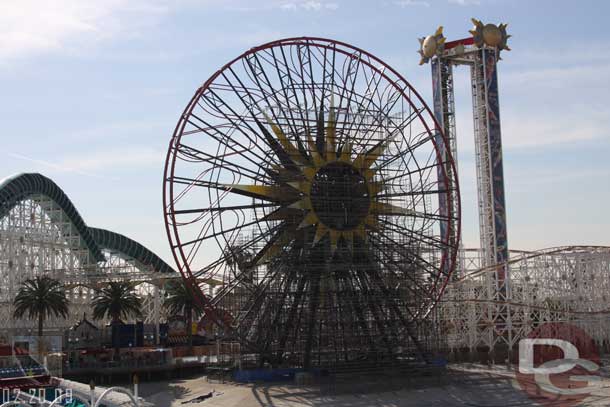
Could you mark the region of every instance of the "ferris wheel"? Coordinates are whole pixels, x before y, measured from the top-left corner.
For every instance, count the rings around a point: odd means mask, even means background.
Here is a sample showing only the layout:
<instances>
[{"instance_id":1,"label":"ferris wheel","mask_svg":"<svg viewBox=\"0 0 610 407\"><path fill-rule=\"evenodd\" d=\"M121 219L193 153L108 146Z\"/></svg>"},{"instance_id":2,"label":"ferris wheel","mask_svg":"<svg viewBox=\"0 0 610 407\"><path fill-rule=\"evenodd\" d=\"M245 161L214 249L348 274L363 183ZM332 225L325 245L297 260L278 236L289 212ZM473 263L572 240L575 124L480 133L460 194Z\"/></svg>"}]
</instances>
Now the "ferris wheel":
<instances>
[{"instance_id":1,"label":"ferris wheel","mask_svg":"<svg viewBox=\"0 0 610 407\"><path fill-rule=\"evenodd\" d=\"M447 229L459 224L453 212L445 209L457 195L457 182L451 182L453 162L428 107L414 89L397 72L372 55L342 42L305 37L280 40L251 49L219 69L197 90L178 121L168 152L164 177L164 212L168 236L179 270L195 292L208 318L223 328L225 334L241 341L263 361L309 366L423 351L421 326L439 298L455 266L458 239L449 239Z\"/></svg>"}]
</instances>

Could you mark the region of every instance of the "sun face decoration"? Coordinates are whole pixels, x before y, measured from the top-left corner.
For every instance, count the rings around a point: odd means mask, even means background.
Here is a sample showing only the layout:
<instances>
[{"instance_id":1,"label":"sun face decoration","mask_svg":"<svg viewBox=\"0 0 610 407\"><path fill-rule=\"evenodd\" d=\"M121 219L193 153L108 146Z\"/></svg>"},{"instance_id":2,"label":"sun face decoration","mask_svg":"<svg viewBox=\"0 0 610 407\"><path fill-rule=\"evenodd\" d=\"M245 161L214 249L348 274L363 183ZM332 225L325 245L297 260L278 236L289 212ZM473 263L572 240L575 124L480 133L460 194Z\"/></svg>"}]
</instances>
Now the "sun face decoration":
<instances>
[{"instance_id":1,"label":"sun face decoration","mask_svg":"<svg viewBox=\"0 0 610 407\"><path fill-rule=\"evenodd\" d=\"M441 55L444 49L445 39L443 32L443 27L439 26L434 35L430 35L426 37L419 38L420 46L420 50L418 51L421 57L419 65L426 63L435 55Z\"/></svg>"},{"instance_id":2,"label":"sun face decoration","mask_svg":"<svg viewBox=\"0 0 610 407\"><path fill-rule=\"evenodd\" d=\"M469 31L473 36L474 42L476 46L481 47L485 45L492 47L496 47L498 49L498 53L502 50L511 51L507 44L507 41L512 35L507 35L506 30L507 24L502 23L497 26L494 24L484 24L479 20L473 18L471 20L474 25L473 29Z\"/></svg>"},{"instance_id":3,"label":"sun face decoration","mask_svg":"<svg viewBox=\"0 0 610 407\"><path fill-rule=\"evenodd\" d=\"M295 146L280 127L265 112L261 112L267 125L257 121L259 127L274 149L283 164L273 169L276 184L271 186L234 184L225 186L226 190L277 204L279 208L265 216L264 220L285 221L286 228L270 242L257 260L259 264L274 256L301 231L307 228L316 228L310 243L312 247L319 244L328 236L332 255L341 243L351 250L356 240L366 241L367 231L376 229L378 215L403 215L416 214L412 210L381 201L377 198L384 189L384 183L375 179L376 170L373 165L384 152L392 141L391 137L379 141L366 151L355 153L349 140L339 143L336 131L336 116L332 95L326 124L323 109L319 112L316 138L310 134L306 136L307 146Z\"/></svg>"}]
</instances>

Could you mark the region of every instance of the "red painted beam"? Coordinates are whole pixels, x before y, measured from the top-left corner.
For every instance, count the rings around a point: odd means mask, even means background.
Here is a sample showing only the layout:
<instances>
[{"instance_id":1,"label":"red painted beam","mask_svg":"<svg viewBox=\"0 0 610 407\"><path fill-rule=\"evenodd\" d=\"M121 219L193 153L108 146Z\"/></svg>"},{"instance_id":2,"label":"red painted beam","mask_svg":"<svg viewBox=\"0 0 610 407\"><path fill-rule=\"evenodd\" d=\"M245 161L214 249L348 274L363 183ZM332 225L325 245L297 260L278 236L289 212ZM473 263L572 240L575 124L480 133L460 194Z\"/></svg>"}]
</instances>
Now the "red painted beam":
<instances>
[{"instance_id":1,"label":"red painted beam","mask_svg":"<svg viewBox=\"0 0 610 407\"><path fill-rule=\"evenodd\" d=\"M462 39L448 42L445 43L444 49L446 50L451 49L461 44L462 45L473 45L474 43L474 38L472 37Z\"/></svg>"}]
</instances>

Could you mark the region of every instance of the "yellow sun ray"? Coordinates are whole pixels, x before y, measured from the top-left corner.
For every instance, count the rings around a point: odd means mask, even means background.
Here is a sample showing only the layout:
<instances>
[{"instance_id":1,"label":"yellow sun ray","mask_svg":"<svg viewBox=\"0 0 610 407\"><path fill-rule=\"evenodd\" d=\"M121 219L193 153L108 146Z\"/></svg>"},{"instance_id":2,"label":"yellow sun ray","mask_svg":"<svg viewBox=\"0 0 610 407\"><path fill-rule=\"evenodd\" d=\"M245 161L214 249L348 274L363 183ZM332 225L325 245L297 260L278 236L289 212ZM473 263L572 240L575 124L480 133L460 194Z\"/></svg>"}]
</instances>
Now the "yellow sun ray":
<instances>
[{"instance_id":1,"label":"yellow sun ray","mask_svg":"<svg viewBox=\"0 0 610 407\"><path fill-rule=\"evenodd\" d=\"M253 185L235 184L223 184L222 186L227 190L232 192L251 197L269 201L288 201L297 197L296 192L288 188L276 186Z\"/></svg>"},{"instance_id":2,"label":"yellow sun ray","mask_svg":"<svg viewBox=\"0 0 610 407\"><path fill-rule=\"evenodd\" d=\"M308 196L306 197L289 205L288 208L291 208L305 210L312 210L311 201Z\"/></svg>"},{"instance_id":3,"label":"yellow sun ray","mask_svg":"<svg viewBox=\"0 0 610 407\"><path fill-rule=\"evenodd\" d=\"M355 159L353 163L356 168L363 170L370 168L373 163L381 156L390 144L391 139L389 138L379 142L375 147L374 147L367 152L361 154Z\"/></svg>"},{"instance_id":4,"label":"yellow sun ray","mask_svg":"<svg viewBox=\"0 0 610 407\"><path fill-rule=\"evenodd\" d=\"M294 163L298 165L298 170L285 168L281 165L272 167L277 173L278 186L238 185L227 185L234 192L253 197L281 203L282 207L262 218L266 220L276 220L290 222L291 227L263 249L257 263L263 262L280 253L285 245L290 243L301 230L311 226L315 227L312 246L318 245L327 235L331 253L335 253L340 243L348 249L353 251L356 240L366 242L369 230L379 229L379 215L412 215L418 212L387 203L377 201L379 195L388 186L379 180L373 181L378 170L373 164L386 152L393 138L388 137L367 150L359 153L352 160L353 146L349 141L344 141L340 149L337 142L337 112L334 105L334 97L331 93L327 120L324 120L323 106L318 120L318 132L324 132L324 151L320 152L313 135L307 134L304 141L308 151L302 151L293 144L279 126L272 122L271 118L263 112L264 116L280 144ZM313 207L310 195L312 186L316 181L316 175L327 165L339 162L349 166L362 175L368 188L369 202L368 211L361 219L359 225L347 230L342 230L324 225ZM325 289L321 285L321 296Z\"/></svg>"},{"instance_id":5,"label":"yellow sun ray","mask_svg":"<svg viewBox=\"0 0 610 407\"><path fill-rule=\"evenodd\" d=\"M364 169L366 170L361 170L360 172L366 181L370 181L374 176L376 172L375 170L369 169Z\"/></svg>"},{"instance_id":6,"label":"yellow sun ray","mask_svg":"<svg viewBox=\"0 0 610 407\"><path fill-rule=\"evenodd\" d=\"M383 183L377 182L370 182L368 191L370 196L374 197L379 194L379 193L385 189L385 185Z\"/></svg>"},{"instance_id":7,"label":"yellow sun ray","mask_svg":"<svg viewBox=\"0 0 610 407\"><path fill-rule=\"evenodd\" d=\"M299 150L290 142L284 133L278 125L274 123L268 115L263 111L263 115L270 126L286 152L293 161L296 162L307 165L309 164L307 158L303 156Z\"/></svg>"},{"instance_id":8,"label":"yellow sun ray","mask_svg":"<svg viewBox=\"0 0 610 407\"><path fill-rule=\"evenodd\" d=\"M351 154L352 148L350 143L349 142L345 142L342 147L341 152L339 159L339 161L346 163L351 164Z\"/></svg>"},{"instance_id":9,"label":"yellow sun ray","mask_svg":"<svg viewBox=\"0 0 610 407\"><path fill-rule=\"evenodd\" d=\"M339 238L342 232L333 229L329 229L331 248L331 253L335 252L337 248Z\"/></svg>"},{"instance_id":10,"label":"yellow sun ray","mask_svg":"<svg viewBox=\"0 0 610 407\"><path fill-rule=\"evenodd\" d=\"M311 186L311 182L305 181L301 181L299 182L296 181L292 182L287 182L287 185L303 193L309 193Z\"/></svg>"},{"instance_id":11,"label":"yellow sun ray","mask_svg":"<svg viewBox=\"0 0 610 407\"><path fill-rule=\"evenodd\" d=\"M311 136L312 135L307 134L307 140L309 151L313 160L314 167L319 168L323 166L324 164L324 159L319 153L316 145Z\"/></svg>"},{"instance_id":12,"label":"yellow sun ray","mask_svg":"<svg viewBox=\"0 0 610 407\"><path fill-rule=\"evenodd\" d=\"M274 178L281 183L286 183L294 181L299 181L305 179L305 178L302 173L295 173L294 171L286 170L282 170L280 171L276 171Z\"/></svg>"},{"instance_id":13,"label":"yellow sun ray","mask_svg":"<svg viewBox=\"0 0 610 407\"><path fill-rule=\"evenodd\" d=\"M298 217L301 212L300 210L286 207L280 207L262 218L263 221L282 220Z\"/></svg>"},{"instance_id":14,"label":"yellow sun ray","mask_svg":"<svg viewBox=\"0 0 610 407\"><path fill-rule=\"evenodd\" d=\"M318 218L314 211L309 211L298 226L297 229L301 229L308 226L318 223Z\"/></svg>"},{"instance_id":15,"label":"yellow sun ray","mask_svg":"<svg viewBox=\"0 0 610 407\"><path fill-rule=\"evenodd\" d=\"M315 176L316 172L317 174L317 170L316 168L308 167L304 167L302 170L303 173L307 179L311 181Z\"/></svg>"},{"instance_id":16,"label":"yellow sun ray","mask_svg":"<svg viewBox=\"0 0 610 407\"><path fill-rule=\"evenodd\" d=\"M321 223L318 223L316 230L316 233L313 242L313 246L314 246L328 233L330 229Z\"/></svg>"}]
</instances>

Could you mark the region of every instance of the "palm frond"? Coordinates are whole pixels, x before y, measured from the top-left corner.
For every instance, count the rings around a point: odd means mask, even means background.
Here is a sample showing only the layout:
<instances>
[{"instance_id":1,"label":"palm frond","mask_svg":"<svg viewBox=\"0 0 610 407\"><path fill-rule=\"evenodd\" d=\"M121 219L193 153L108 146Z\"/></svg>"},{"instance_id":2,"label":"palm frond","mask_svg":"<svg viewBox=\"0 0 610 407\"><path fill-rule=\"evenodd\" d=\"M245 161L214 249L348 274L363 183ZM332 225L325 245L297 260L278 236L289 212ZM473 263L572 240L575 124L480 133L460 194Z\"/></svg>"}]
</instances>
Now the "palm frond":
<instances>
[{"instance_id":1,"label":"palm frond","mask_svg":"<svg viewBox=\"0 0 610 407\"><path fill-rule=\"evenodd\" d=\"M164 306L171 314L176 315L181 314L185 315L189 312L192 312L194 316L200 315L202 311L195 299L193 292L184 280L174 280L167 283L165 287L165 296L163 304Z\"/></svg>"},{"instance_id":2,"label":"palm frond","mask_svg":"<svg viewBox=\"0 0 610 407\"><path fill-rule=\"evenodd\" d=\"M25 280L22 284L13 302L15 308L13 313L15 318L21 318L25 316L30 319L36 319L42 316L44 320L52 316L66 318L69 313L69 301L66 296L64 286L58 281L46 276L39 276L32 279Z\"/></svg>"},{"instance_id":3,"label":"palm frond","mask_svg":"<svg viewBox=\"0 0 610 407\"><path fill-rule=\"evenodd\" d=\"M122 319L126 319L132 316L139 318L143 317L141 309L142 303L141 298L136 294L135 287L131 282L120 281L118 282L111 282L106 286L98 290L92 301L94 319L103 319L107 317L115 322Z\"/></svg>"}]
</instances>

